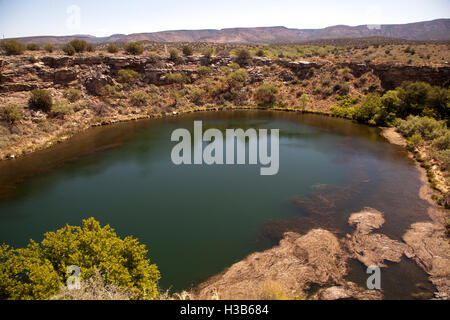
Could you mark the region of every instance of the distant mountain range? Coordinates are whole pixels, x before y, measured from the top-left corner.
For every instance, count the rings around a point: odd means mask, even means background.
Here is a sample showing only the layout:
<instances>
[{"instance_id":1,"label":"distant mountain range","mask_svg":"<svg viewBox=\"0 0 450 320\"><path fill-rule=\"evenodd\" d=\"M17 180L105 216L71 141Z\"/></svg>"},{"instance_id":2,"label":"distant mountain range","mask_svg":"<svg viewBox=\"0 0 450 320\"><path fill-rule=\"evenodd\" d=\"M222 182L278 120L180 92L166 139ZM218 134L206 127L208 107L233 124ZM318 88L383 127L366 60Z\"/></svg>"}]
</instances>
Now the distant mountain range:
<instances>
[{"instance_id":1,"label":"distant mountain range","mask_svg":"<svg viewBox=\"0 0 450 320\"><path fill-rule=\"evenodd\" d=\"M170 42L205 42L228 43L296 43L317 40L329 39L378 37L411 40L450 40L450 19L439 19L437 20L405 24L389 25L375 25L349 26L341 25L318 29L291 29L284 27L233 28L217 30L182 30L147 33L139 33L127 35L123 34L118 34L107 37L98 37L86 35L62 36L42 36L19 38L15 38L25 43L35 43L42 44L47 43L62 44L74 39L83 39L92 43L143 41Z\"/></svg>"}]
</instances>

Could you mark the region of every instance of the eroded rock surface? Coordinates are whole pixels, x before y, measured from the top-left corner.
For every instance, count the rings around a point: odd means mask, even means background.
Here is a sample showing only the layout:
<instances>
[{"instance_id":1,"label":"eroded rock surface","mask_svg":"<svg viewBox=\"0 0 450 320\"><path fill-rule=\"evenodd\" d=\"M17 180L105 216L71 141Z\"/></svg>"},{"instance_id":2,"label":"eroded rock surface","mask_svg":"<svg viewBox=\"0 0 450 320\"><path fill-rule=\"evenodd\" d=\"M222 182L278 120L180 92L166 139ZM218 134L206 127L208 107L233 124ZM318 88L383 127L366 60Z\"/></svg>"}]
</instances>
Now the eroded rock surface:
<instances>
[{"instance_id":1,"label":"eroded rock surface","mask_svg":"<svg viewBox=\"0 0 450 320\"><path fill-rule=\"evenodd\" d=\"M382 213L372 208L366 208L362 211L351 215L349 219L349 224L356 227L356 231L352 235L348 235L343 241L349 252L352 257L355 258L368 267L374 265L380 267L387 267L384 263L385 260L393 262L400 262L403 255L407 248L405 244L391 239L383 234L377 233L373 233L373 230L378 229L383 225L385 221Z\"/></svg>"},{"instance_id":2,"label":"eroded rock surface","mask_svg":"<svg viewBox=\"0 0 450 320\"><path fill-rule=\"evenodd\" d=\"M409 229L402 238L409 247L406 253L407 257L414 259L430 276L430 279L438 290L437 296L440 298L450 299L450 244L444 229L438 225L428 222L421 222L412 224L410 231Z\"/></svg>"},{"instance_id":3,"label":"eroded rock surface","mask_svg":"<svg viewBox=\"0 0 450 320\"><path fill-rule=\"evenodd\" d=\"M194 298L199 299L209 299L216 295L221 299L257 299L268 294L265 289L268 282L277 284L278 290L283 292L284 296L291 298L304 298L309 287L313 283L323 286L330 285L339 285L314 297L318 299L322 298L327 299L356 298L366 296L372 298L382 298L380 293L366 295L365 290L343 280L347 272L347 255L336 236L330 232L322 229L315 229L302 236L296 233L288 232L277 247L261 252L252 254L242 261L233 265L226 271L212 278L194 290Z\"/></svg>"}]
</instances>

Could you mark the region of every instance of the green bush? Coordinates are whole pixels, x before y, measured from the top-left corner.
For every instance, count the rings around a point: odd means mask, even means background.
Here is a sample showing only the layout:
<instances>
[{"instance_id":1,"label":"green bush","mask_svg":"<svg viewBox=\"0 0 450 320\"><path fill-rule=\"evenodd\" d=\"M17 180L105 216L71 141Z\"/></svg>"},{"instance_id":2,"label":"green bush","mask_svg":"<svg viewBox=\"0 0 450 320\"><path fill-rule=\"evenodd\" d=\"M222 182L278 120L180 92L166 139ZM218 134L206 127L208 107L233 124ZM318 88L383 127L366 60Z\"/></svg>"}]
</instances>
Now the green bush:
<instances>
[{"instance_id":1,"label":"green bush","mask_svg":"<svg viewBox=\"0 0 450 320\"><path fill-rule=\"evenodd\" d=\"M40 47L39 45L34 43L29 43L31 44L27 44L26 49L30 51L37 51L41 48Z\"/></svg>"},{"instance_id":2,"label":"green bush","mask_svg":"<svg viewBox=\"0 0 450 320\"><path fill-rule=\"evenodd\" d=\"M418 133L426 140L432 140L437 138L445 134L446 130L446 126L444 122L436 120L432 118L426 117L413 116L409 116L405 121L401 119L396 122L396 127L399 132L406 137L410 137L417 133Z\"/></svg>"},{"instance_id":3,"label":"green bush","mask_svg":"<svg viewBox=\"0 0 450 320\"><path fill-rule=\"evenodd\" d=\"M194 104L199 105L203 104L203 101L206 94L205 90L201 89L193 89L190 93L190 99Z\"/></svg>"},{"instance_id":4,"label":"green bush","mask_svg":"<svg viewBox=\"0 0 450 320\"><path fill-rule=\"evenodd\" d=\"M249 63L251 60L251 54L249 50L245 48L242 48L237 51L237 56L238 62L240 65L244 65Z\"/></svg>"},{"instance_id":5,"label":"green bush","mask_svg":"<svg viewBox=\"0 0 450 320\"><path fill-rule=\"evenodd\" d=\"M169 52L170 57L169 58L171 61L176 62L179 58L179 54L177 50L173 49L172 48Z\"/></svg>"},{"instance_id":6,"label":"green bush","mask_svg":"<svg viewBox=\"0 0 450 320\"><path fill-rule=\"evenodd\" d=\"M169 73L164 76L166 76L166 80L168 84L178 84L182 85L189 82L190 81L188 76L184 73L178 72L174 72L176 73Z\"/></svg>"},{"instance_id":7,"label":"green bush","mask_svg":"<svg viewBox=\"0 0 450 320\"><path fill-rule=\"evenodd\" d=\"M449 168L450 170L450 149L446 149L446 150L439 151L435 153L435 158L439 161L443 163L444 169L448 170Z\"/></svg>"},{"instance_id":8,"label":"green bush","mask_svg":"<svg viewBox=\"0 0 450 320\"><path fill-rule=\"evenodd\" d=\"M433 138L432 145L433 149L440 150L445 150L450 149L450 132L449 130L445 130L447 131L442 135L441 136L434 139Z\"/></svg>"},{"instance_id":9,"label":"green bush","mask_svg":"<svg viewBox=\"0 0 450 320\"><path fill-rule=\"evenodd\" d=\"M369 93L363 100L360 105L355 107L354 117L358 122L365 123L372 125L377 125L382 126L389 125L393 123L395 119L395 114L391 113L384 109L380 95L377 93Z\"/></svg>"},{"instance_id":10,"label":"green bush","mask_svg":"<svg viewBox=\"0 0 450 320\"><path fill-rule=\"evenodd\" d=\"M65 44L67 45L64 45L62 49L65 54L69 56L73 56L76 52L75 48L71 45L69 44Z\"/></svg>"},{"instance_id":11,"label":"green bush","mask_svg":"<svg viewBox=\"0 0 450 320\"><path fill-rule=\"evenodd\" d=\"M236 90L240 89L245 85L248 80L248 74L246 70L244 69L239 69L237 70L232 72L227 75L226 80L227 83L230 89L234 89Z\"/></svg>"},{"instance_id":12,"label":"green bush","mask_svg":"<svg viewBox=\"0 0 450 320\"><path fill-rule=\"evenodd\" d=\"M407 138L407 143L409 147L416 147L421 146L424 142L423 138L422 137L418 131L417 133L413 134L408 140Z\"/></svg>"},{"instance_id":13,"label":"green bush","mask_svg":"<svg viewBox=\"0 0 450 320\"><path fill-rule=\"evenodd\" d=\"M45 44L43 47L43 49L49 53L52 53L54 50L54 46L51 44Z\"/></svg>"},{"instance_id":14,"label":"green bush","mask_svg":"<svg viewBox=\"0 0 450 320\"><path fill-rule=\"evenodd\" d=\"M73 113L74 106L69 104L69 103L60 102L56 102L51 108L51 114L54 116L60 116L64 117L65 116Z\"/></svg>"},{"instance_id":15,"label":"green bush","mask_svg":"<svg viewBox=\"0 0 450 320\"><path fill-rule=\"evenodd\" d=\"M87 44L86 49L87 52L94 52L96 51L96 47L92 44Z\"/></svg>"},{"instance_id":16,"label":"green bush","mask_svg":"<svg viewBox=\"0 0 450 320\"><path fill-rule=\"evenodd\" d=\"M27 248L21 249L13 249L5 245L0 246L0 299L45 299L56 295L65 284L68 277L67 267L73 265L79 266L81 273L81 280L89 279L99 271L106 284L111 284L121 288L128 289L144 299L158 299L157 281L161 278L157 267L146 258L147 252L145 246L140 244L135 238L129 237L121 240L110 226L101 227L99 223L93 218L83 220L82 227L68 225L54 232L46 233L41 243L31 241Z\"/></svg>"},{"instance_id":17,"label":"green bush","mask_svg":"<svg viewBox=\"0 0 450 320\"><path fill-rule=\"evenodd\" d=\"M69 100L69 101L73 103L74 102L78 101L82 96L82 92L80 90L73 88L69 88L71 89L67 89L64 93L64 97Z\"/></svg>"},{"instance_id":18,"label":"green bush","mask_svg":"<svg viewBox=\"0 0 450 320\"><path fill-rule=\"evenodd\" d=\"M140 81L140 74L137 72L133 70L129 69L123 69L118 72L118 81L122 83L124 83L130 85L136 83L139 79Z\"/></svg>"},{"instance_id":19,"label":"green bush","mask_svg":"<svg viewBox=\"0 0 450 320\"><path fill-rule=\"evenodd\" d=\"M107 46L107 50L108 52L113 54L118 52L119 50L118 46L114 44L110 44Z\"/></svg>"},{"instance_id":20,"label":"green bush","mask_svg":"<svg viewBox=\"0 0 450 320\"><path fill-rule=\"evenodd\" d=\"M207 66L200 66L197 70L198 75L201 77L207 76L207 75L211 74L213 70L211 70L213 69Z\"/></svg>"},{"instance_id":21,"label":"green bush","mask_svg":"<svg viewBox=\"0 0 450 320\"><path fill-rule=\"evenodd\" d=\"M2 40L0 43L0 49L5 52L6 55L21 55L25 51L26 47L25 45L15 40L11 39L9 40Z\"/></svg>"},{"instance_id":22,"label":"green bush","mask_svg":"<svg viewBox=\"0 0 450 320\"><path fill-rule=\"evenodd\" d=\"M182 48L183 55L187 56L191 56L193 54L193 50L192 46L188 45L184 45Z\"/></svg>"},{"instance_id":23,"label":"green bush","mask_svg":"<svg viewBox=\"0 0 450 320\"><path fill-rule=\"evenodd\" d=\"M145 105L149 99L149 95L144 91L138 91L131 94L131 102L136 105L141 106L141 105Z\"/></svg>"},{"instance_id":24,"label":"green bush","mask_svg":"<svg viewBox=\"0 0 450 320\"><path fill-rule=\"evenodd\" d=\"M263 49L258 49L255 54L256 56L260 57L264 57L266 55Z\"/></svg>"},{"instance_id":25,"label":"green bush","mask_svg":"<svg viewBox=\"0 0 450 320\"><path fill-rule=\"evenodd\" d=\"M53 106L53 101L51 96L46 90L36 89L31 92L31 96L29 100L29 104L30 108L41 110L45 112L49 112L50 111L52 106Z\"/></svg>"},{"instance_id":26,"label":"green bush","mask_svg":"<svg viewBox=\"0 0 450 320\"><path fill-rule=\"evenodd\" d=\"M16 104L12 103L8 103L2 110L2 115L5 120L13 124L14 123L21 120L23 116L23 106Z\"/></svg>"},{"instance_id":27,"label":"green bush","mask_svg":"<svg viewBox=\"0 0 450 320\"><path fill-rule=\"evenodd\" d=\"M262 85L258 87L255 93L255 100L260 106L264 106L265 107L274 105L277 101L278 100L279 88L273 84L262 84Z\"/></svg>"},{"instance_id":28,"label":"green bush","mask_svg":"<svg viewBox=\"0 0 450 320\"><path fill-rule=\"evenodd\" d=\"M144 52L144 48L142 44L138 42L130 42L125 45L125 51L129 54L135 55L139 55L143 53Z\"/></svg>"},{"instance_id":29,"label":"green bush","mask_svg":"<svg viewBox=\"0 0 450 320\"><path fill-rule=\"evenodd\" d=\"M214 48L209 48L203 51L203 56L207 58L208 59L209 59L213 56L215 52Z\"/></svg>"},{"instance_id":30,"label":"green bush","mask_svg":"<svg viewBox=\"0 0 450 320\"><path fill-rule=\"evenodd\" d=\"M77 39L75 39L71 41L68 44L74 48L76 53L82 53L86 51L88 47L88 45L86 41Z\"/></svg>"},{"instance_id":31,"label":"green bush","mask_svg":"<svg viewBox=\"0 0 450 320\"><path fill-rule=\"evenodd\" d=\"M302 110L305 110L308 106L308 104L309 98L307 94L303 93L300 98L300 106Z\"/></svg>"}]
</instances>

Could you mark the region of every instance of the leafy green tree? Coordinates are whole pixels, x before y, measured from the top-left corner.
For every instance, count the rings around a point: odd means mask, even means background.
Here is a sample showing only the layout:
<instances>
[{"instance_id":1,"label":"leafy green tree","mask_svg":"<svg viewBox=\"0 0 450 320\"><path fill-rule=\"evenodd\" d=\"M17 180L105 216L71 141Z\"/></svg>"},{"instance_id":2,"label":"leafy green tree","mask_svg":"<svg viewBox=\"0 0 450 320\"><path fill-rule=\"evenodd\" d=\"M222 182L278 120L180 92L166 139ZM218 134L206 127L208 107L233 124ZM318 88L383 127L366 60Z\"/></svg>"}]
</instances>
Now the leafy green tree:
<instances>
[{"instance_id":1,"label":"leafy green tree","mask_svg":"<svg viewBox=\"0 0 450 320\"><path fill-rule=\"evenodd\" d=\"M88 279L100 272L106 284L112 284L118 287L130 290L143 299L155 299L159 296L157 288L157 281L161 278L158 268L147 259L147 251L144 245L139 244L138 240L132 237L120 238L110 226L101 227L99 223L93 217L82 222L82 227L68 225L54 232L47 232L40 244L31 241L26 249L13 249L5 245L0 246L0 298L7 299L45 299L57 294L68 278L67 267L74 265L80 267L81 275L81 280Z\"/></svg>"},{"instance_id":2,"label":"leafy green tree","mask_svg":"<svg viewBox=\"0 0 450 320\"><path fill-rule=\"evenodd\" d=\"M67 45L64 45L62 49L65 54L69 56L73 56L76 52L75 48L71 45L69 44L65 44Z\"/></svg>"}]
</instances>

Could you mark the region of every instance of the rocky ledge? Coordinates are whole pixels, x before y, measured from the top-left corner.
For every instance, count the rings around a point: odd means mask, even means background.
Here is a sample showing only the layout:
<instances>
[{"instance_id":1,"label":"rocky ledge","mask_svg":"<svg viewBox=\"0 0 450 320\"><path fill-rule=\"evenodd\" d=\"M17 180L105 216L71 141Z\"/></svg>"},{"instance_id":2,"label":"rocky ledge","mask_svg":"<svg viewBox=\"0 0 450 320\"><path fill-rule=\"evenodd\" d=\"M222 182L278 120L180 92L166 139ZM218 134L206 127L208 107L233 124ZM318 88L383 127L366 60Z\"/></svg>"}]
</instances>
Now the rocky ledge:
<instances>
[{"instance_id":1,"label":"rocky ledge","mask_svg":"<svg viewBox=\"0 0 450 320\"><path fill-rule=\"evenodd\" d=\"M355 228L355 232L339 240L334 233L321 229L314 229L303 235L291 232L286 233L278 246L263 252L254 253L193 289L190 296L194 299L253 299L272 298L329 300L342 299L359 299L370 300L383 298L383 291L369 290L345 279L348 272L348 259L356 259L368 266L376 265L382 268L386 266L385 261L400 262L403 255L414 260L430 275L430 279L438 290L434 297L448 300L450 291L450 245L441 226L430 223L417 223L412 225L410 230L403 237L404 242L393 240L383 234L374 232L385 223L382 213L372 208L366 208L360 212L351 214L348 223ZM311 293L311 288L318 286L319 290Z\"/></svg>"}]
</instances>

